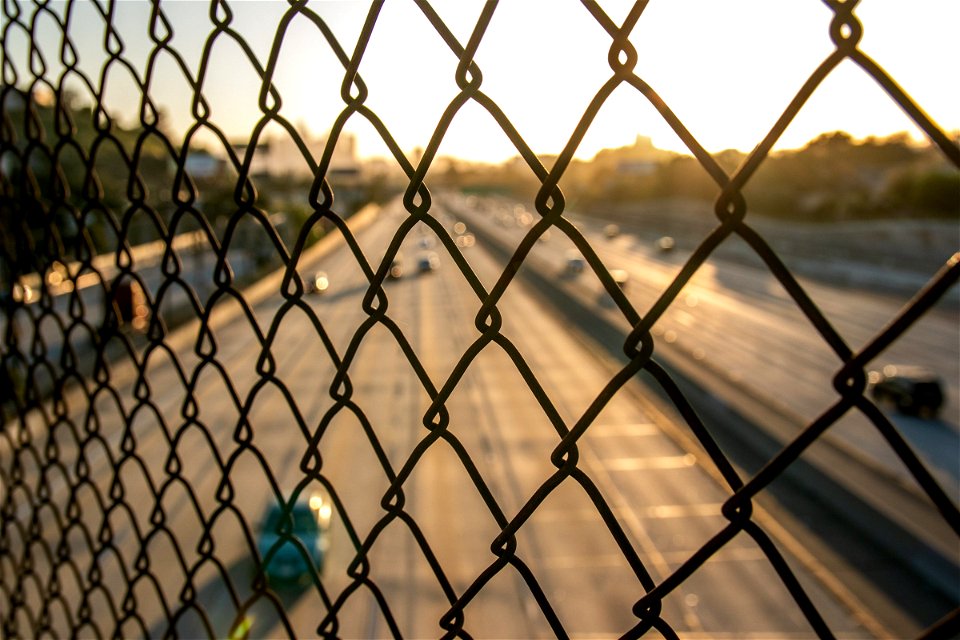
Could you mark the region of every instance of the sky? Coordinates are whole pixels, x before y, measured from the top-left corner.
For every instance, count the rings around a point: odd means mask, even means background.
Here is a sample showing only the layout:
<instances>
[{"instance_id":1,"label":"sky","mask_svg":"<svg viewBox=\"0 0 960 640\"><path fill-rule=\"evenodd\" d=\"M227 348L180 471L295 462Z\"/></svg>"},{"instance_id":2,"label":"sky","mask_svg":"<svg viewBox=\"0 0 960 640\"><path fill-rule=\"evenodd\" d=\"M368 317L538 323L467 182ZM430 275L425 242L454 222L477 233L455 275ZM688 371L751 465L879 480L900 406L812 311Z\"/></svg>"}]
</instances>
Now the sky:
<instances>
[{"instance_id":1,"label":"sky","mask_svg":"<svg viewBox=\"0 0 960 640\"><path fill-rule=\"evenodd\" d=\"M759 143L812 72L834 49L828 33L833 11L820 0L651 0L629 38L639 54L635 74L652 87L709 152L732 148L748 151ZM591 100L612 74L607 60L611 38L579 0L500 0L474 59L483 73L481 90L497 103L530 147L539 154L557 154L564 148ZM444 111L459 92L455 79L458 59L411 0L386 0L360 65L360 74L370 91L365 104L380 117L405 153L427 145ZM854 12L865 28L859 48L883 67L942 128L960 130L960 85L953 76L960 53L960 3L955 0L861 0ZM155 42L150 36L150 4L142 0L120 0L112 5L112 19L137 79L116 62L101 76L108 49L117 52L119 43L105 36L105 21L92 0L72 5L68 31L78 59L77 67L90 79L110 113L122 122L133 122L139 112L140 89ZM293 18L280 41L274 82L283 100L280 114L301 131L324 137L344 107L340 92L344 69L316 25L302 15ZM822 132L845 130L857 138L906 131L920 140L923 136L876 82L854 63L846 60L826 79L781 137L777 148L798 148ZM186 72L166 53L155 56L148 94L165 114L168 129L180 137L192 124L192 90L183 73L198 77L204 48L213 30L209 3L199 0L179 0L160 4L172 27L171 45L184 57ZM257 104L262 80L240 46L221 34L209 49L202 88L211 109L210 119L233 141L243 141L263 115ZM640 93L626 83L617 88L602 107L575 154L587 160L600 149L628 145L639 135L650 136L657 147L686 153L686 147ZM456 115L437 153L478 161L499 162L518 153L485 108L470 100ZM262 66L266 64L288 4L282 1L243 0L228 3L234 15L231 27L241 34ZM325 21L348 56L352 54L371 3L365 0L310 0L307 6ZM461 44L466 44L483 8L483 1L436 0L431 4ZM59 61L62 30L50 16L40 15L33 27L44 57L44 76L57 85L65 66ZM28 38L20 27L5 27L8 55L20 82L29 78ZM357 113L347 123L362 158L387 154L373 127ZM617 25L623 21L633 3L620 0L597 0ZM65 83L89 99L91 93L69 72ZM63 18L67 4L53 1L50 6ZM33 9L23 4L25 22ZM267 132L280 133L278 125L269 125Z\"/></svg>"}]
</instances>

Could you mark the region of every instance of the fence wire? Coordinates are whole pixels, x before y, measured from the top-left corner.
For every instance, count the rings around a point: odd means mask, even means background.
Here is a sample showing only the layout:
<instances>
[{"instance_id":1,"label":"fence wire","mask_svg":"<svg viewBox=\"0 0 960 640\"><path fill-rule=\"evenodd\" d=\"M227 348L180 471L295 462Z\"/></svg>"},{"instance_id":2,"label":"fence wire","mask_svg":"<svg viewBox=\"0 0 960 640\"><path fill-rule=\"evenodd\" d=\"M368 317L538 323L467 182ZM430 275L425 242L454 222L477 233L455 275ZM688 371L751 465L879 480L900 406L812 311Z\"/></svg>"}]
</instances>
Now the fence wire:
<instances>
[{"instance_id":1,"label":"fence wire","mask_svg":"<svg viewBox=\"0 0 960 640\"><path fill-rule=\"evenodd\" d=\"M4 424L0 439L0 620L5 637L179 635L188 617L212 636L220 632L199 591L201 575L219 573L232 611L231 634L243 637L246 614L269 601L284 631L294 636L282 600L263 571L289 541L304 558L314 551L292 532L294 505L319 485L329 510L348 532L354 555L340 590L314 569L310 584L323 604L315 610L316 633L334 638L359 591L370 593L391 634L402 635L393 603L377 580L373 555L380 533L396 522L409 529L445 600L437 635L470 637L469 605L503 572L516 573L553 634L569 634L550 597L518 550L518 537L545 500L565 482L578 483L589 497L640 585L624 637L677 636L674 622L664 614L663 601L739 535L753 538L815 634L834 635L822 613L754 513L755 501L845 414L860 413L881 434L954 533L960 533L960 510L888 417L867 396L866 367L916 324L958 280L960 264L954 257L861 349L849 344L751 222L743 191L808 99L842 63L853 63L874 79L953 165L960 168L959 148L881 66L857 47L865 29L854 13L857 1L824 0L833 15L826 25L834 46L744 162L730 173L700 143L661 96L634 70L639 57L630 38L643 23L647 2L637 2L620 25L596 2L582 0L583 21L594 21L609 35L609 72L555 161L547 168L485 89L475 57L499 5L486 2L467 42L461 42L427 0L410 3L450 49L458 89L416 162L409 160L383 120L366 103L368 90L359 71L385 3L373 1L356 42L339 42L325 20L324 3L290 0L264 59L233 26L233 4L212 0L198 65L177 48L167 2L151 5L147 35L124 34L115 2L88 2L95 24L76 25L79 2L3 2L0 155L0 263L4 332L0 346ZM656 355L654 327L719 247L736 236L751 247L836 357L835 402L750 476L735 467ZM588 130L613 92L632 89L654 108L716 184L715 224L646 314L637 311L567 212L560 184ZM647 566L581 459L579 444L624 385L642 372L649 374L671 399L728 487L724 527L662 579ZM570 238L632 329L621 345L627 361L574 424L560 418L530 367L503 332L500 307L538 241L548 229ZM470 103L487 111L541 185L533 205L539 218L515 248L499 278L487 289L444 228L428 185L441 142L457 113ZM500 502L450 422L447 405L480 352L493 345L507 353L557 432L551 474L513 513ZM388 309L387 280L399 247L418 223L432 228L480 302L476 338L442 381L433 379ZM436 443L450 444L499 531L488 543L493 559L464 587L455 585L407 505L406 483ZM368 261L330 182L334 149L349 119L364 119L377 131L408 180L402 202L407 215L397 227L382 261ZM388 455L351 383L351 363L377 327L387 330L400 346L429 402L415 448L399 463ZM342 65L341 110L322 153L316 154L280 110L282 99L273 79L280 50L295 20L316 30ZM342 350L306 299L309 286L299 270L315 230L322 227L342 236L367 283L360 303L365 319ZM260 200L251 166L258 140L268 125L280 126L297 146L313 175L307 218L287 239ZM332 423L348 414L360 424L387 484L386 492L366 495L381 510L369 531L354 525L342 494L354 490L328 478L322 440ZM335 375L318 386L329 388L329 408L316 425L301 418L306 402L280 374L271 350L286 315L302 311L322 341ZM213 118L206 94L214 45L229 42L261 80L260 113L246 149L237 150ZM287 494L259 447L249 417L255 396L268 384L281 392L303 437L296 488ZM204 187L187 162L193 137L200 129L221 139L233 180L229 213L214 222L203 208ZM274 545L258 549L256 523L238 508L237 478L247 455L255 455L282 511ZM260 247L283 273L267 283L283 299L264 327L236 256L243 226L252 222L261 234ZM260 354L253 383L232 380L221 356L228 347L209 330L219 304L238 308L232 322L248 324ZM194 126L179 140L166 130L152 91L156 76L172 69L189 83ZM121 126L106 108L105 79L123 71L135 79L141 107L135 128ZM211 452L208 470L217 475L215 505L205 504L180 456L191 433L201 433ZM217 401L232 406L238 419L226 429L205 423L198 381L215 372L224 384ZM213 532L235 526L257 568L252 577L232 575ZM76 29L103 29L100 76L85 72ZM170 522L177 499L197 518L193 537L177 537ZM174 346L171 306L188 310L176 323L192 328L191 351ZM165 446L161 459L143 453L145 414ZM172 413L156 398L163 384L183 387L183 405ZM142 69L127 56L126 40L148 37L150 50ZM205 261L213 278L201 286L189 276L188 261ZM172 375L152 387L149 374L158 358L172 363ZM956 631L958 610L925 631L931 637ZM152 249L161 274L154 283L136 267ZM164 568L147 551L165 544ZM122 539L132 536L140 553L130 555ZM147 610L159 611L167 624L156 627ZM79 108L75 86L93 105ZM162 585L172 570L180 582Z\"/></svg>"}]
</instances>

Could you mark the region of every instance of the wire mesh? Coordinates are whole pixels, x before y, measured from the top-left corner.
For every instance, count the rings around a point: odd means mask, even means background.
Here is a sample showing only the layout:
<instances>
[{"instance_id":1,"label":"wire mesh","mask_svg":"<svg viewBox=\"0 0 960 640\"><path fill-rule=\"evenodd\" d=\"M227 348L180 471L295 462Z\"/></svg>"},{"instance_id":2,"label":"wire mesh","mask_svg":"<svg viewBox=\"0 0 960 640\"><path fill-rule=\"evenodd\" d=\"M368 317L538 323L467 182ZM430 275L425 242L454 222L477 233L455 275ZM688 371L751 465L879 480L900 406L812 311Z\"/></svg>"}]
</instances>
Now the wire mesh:
<instances>
[{"instance_id":1,"label":"wire mesh","mask_svg":"<svg viewBox=\"0 0 960 640\"><path fill-rule=\"evenodd\" d=\"M542 506L571 482L583 490L636 581L627 586L632 624L617 631L626 637L679 635L663 603L714 558L746 535L759 548L813 635L830 638L836 633L755 510L756 501L847 413L861 413L886 441L954 534L960 532L958 507L890 420L867 396L866 366L914 326L957 282L960 266L954 257L865 346L853 348L751 222L744 189L808 99L843 62L854 63L875 81L955 167L960 167L959 148L859 45L864 30L851 2L828 1L833 49L804 83L763 139L734 171L726 171L635 69L639 57L630 37L643 22L647 2L637 2L619 25L596 2L582 0L583 18L609 35L609 72L553 164L547 168L484 87L476 56L499 6L487 1L464 43L426 0L409 5L444 41L456 66L456 91L419 158L409 160L385 123L368 106L361 66L385 3L373 1L356 42L340 43L326 23L324 3L290 0L265 56L233 28L233 4L211 1L197 65L177 43L167 3L153 3L145 35L125 34L114 2L90 2L91 24L76 25L80 2L3 2L0 148L3 304L3 430L0 436L0 619L6 637L255 634L253 612L268 607L280 633L298 634L286 613L296 605L267 576L287 561L311 566L308 589L320 600L311 615L313 632L336 637L359 600L366 597L389 635L403 636L402 603L378 571L391 558L373 557L392 525L403 526L413 541L405 550L424 564L438 594L435 635L470 637L472 605L504 575L515 576L549 633L565 638L570 627L536 569L525 560L522 541ZM669 371L658 360L654 328L719 248L736 236L750 246L835 357L834 401L752 474L737 468ZM560 184L586 134L612 93L627 87L648 101L716 184L715 223L645 314L636 308L567 211ZM682 429L705 453L727 490L718 512L726 521L698 549L661 573L652 569L598 475L585 463L583 445L603 412L642 373L670 398L685 422ZM542 236L549 231L569 237L631 331L619 344L625 359L580 415L569 421L506 332L501 311ZM533 205L537 216L490 285L484 283L441 219L442 205L428 187L440 147L455 116L469 104L489 113L540 186ZM504 504L480 457L452 419L452 407L478 359L493 348L505 354L554 432L549 473L513 507ZM406 327L389 312L391 271L403 243L423 226L433 231L479 306L463 353L449 354L449 368L439 375L429 368ZM364 219L339 208L330 182L335 149L350 119L364 119L377 131L407 179L400 218L378 259L370 260L358 235ZM453 452L493 530L473 574L462 581L414 515L409 481L443 445ZM341 109L323 150L311 149L299 130L284 118L274 77L280 52L296 21L318 32L341 64ZM425 398L420 427L400 453L372 418L380 409L363 404L355 362L379 332L385 332L410 365L410 397ZM257 145L267 125L282 126L313 175L306 219L287 237L258 194L254 170ZM346 246L364 282L356 303L359 320L344 340L307 299L314 284L302 275L320 228ZM246 147L238 150L210 114L208 74L217 44L232 44L261 80L260 111ZM329 378L305 386L282 373L283 323L297 313L320 340ZM346 418L355 423L369 450L355 462L378 469L380 487L358 487L334 480L327 470L340 452L324 445ZM225 214L214 217L199 166L190 162L194 134L201 130L221 140L233 181ZM314 510L342 527L351 561L337 581L317 568L325 548L297 525L298 507L309 495L320 502ZM151 83L172 66L189 85L194 126L179 140L164 128ZM270 393L286 406L298 455L279 464L269 453L270 437L255 428L257 399ZM107 109L106 80L126 71L140 94L139 118L132 129L117 122ZM254 515L242 509L241 475L260 473L276 507L267 544ZM103 30L100 75L85 71L75 29L94 28ZM274 275L244 281L243 233L252 233ZM208 610L202 587L212 573L228 606L227 616ZM230 369L229 355L239 344L254 344L258 360L242 371ZM250 570L238 573L219 533L232 530ZM142 70L126 53L125 39L150 40ZM925 630L931 637L956 631L958 610ZM184 462L189 450L204 450L206 477ZM210 423L208 404L226 406L227 423ZM94 104L80 108L69 86L79 86ZM291 468L298 479L290 489L279 478ZM173 524L187 512L191 527ZM177 388L176 403L163 396Z\"/></svg>"}]
</instances>

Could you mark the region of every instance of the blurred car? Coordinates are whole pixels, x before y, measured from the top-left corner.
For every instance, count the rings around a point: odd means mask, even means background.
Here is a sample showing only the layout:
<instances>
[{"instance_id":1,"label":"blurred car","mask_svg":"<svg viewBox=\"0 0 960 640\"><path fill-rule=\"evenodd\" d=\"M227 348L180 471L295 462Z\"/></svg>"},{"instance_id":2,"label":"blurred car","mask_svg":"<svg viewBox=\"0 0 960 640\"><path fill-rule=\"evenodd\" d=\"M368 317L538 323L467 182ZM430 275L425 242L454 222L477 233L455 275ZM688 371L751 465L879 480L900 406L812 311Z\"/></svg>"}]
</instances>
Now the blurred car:
<instances>
[{"instance_id":1,"label":"blurred car","mask_svg":"<svg viewBox=\"0 0 960 640\"><path fill-rule=\"evenodd\" d=\"M271 583L281 583L298 582L309 577L312 572L322 573L327 540L327 531L331 514L331 505L320 496L314 495L307 501L298 501L285 511L286 504L274 503L269 506L262 521L257 546L267 580ZM302 544L303 550L295 543L294 538Z\"/></svg>"},{"instance_id":2,"label":"blurred car","mask_svg":"<svg viewBox=\"0 0 960 640\"><path fill-rule=\"evenodd\" d=\"M474 246L476 242L476 239L474 234L470 232L465 233L465 234L457 236L455 242L456 245L461 248L466 248Z\"/></svg>"},{"instance_id":3,"label":"blurred car","mask_svg":"<svg viewBox=\"0 0 960 640\"><path fill-rule=\"evenodd\" d=\"M307 284L307 293L322 294L326 292L329 287L329 280L325 271L319 271L314 274L314 276Z\"/></svg>"},{"instance_id":4,"label":"blurred car","mask_svg":"<svg viewBox=\"0 0 960 640\"><path fill-rule=\"evenodd\" d=\"M404 271L403 266L403 262L402 258L398 255L392 261L389 269L387 274L388 278L394 279L398 279L402 276Z\"/></svg>"},{"instance_id":5,"label":"blurred car","mask_svg":"<svg viewBox=\"0 0 960 640\"><path fill-rule=\"evenodd\" d=\"M439 266L439 258L436 253L431 252L422 255L418 258L417 265L418 271L422 273L436 270Z\"/></svg>"},{"instance_id":6,"label":"blurred car","mask_svg":"<svg viewBox=\"0 0 960 640\"><path fill-rule=\"evenodd\" d=\"M572 251L567 254L564 270L565 274L571 276L577 275L583 272L586 267L586 261L582 255L575 251Z\"/></svg>"},{"instance_id":7,"label":"blurred car","mask_svg":"<svg viewBox=\"0 0 960 640\"><path fill-rule=\"evenodd\" d=\"M622 289L626 288L627 284L629 280L629 274L627 271L620 269L610 269L609 272L615 283Z\"/></svg>"},{"instance_id":8,"label":"blurred car","mask_svg":"<svg viewBox=\"0 0 960 640\"><path fill-rule=\"evenodd\" d=\"M871 371L868 376L873 398L878 402L893 405L901 414L932 418L936 418L944 401L943 385L940 377L930 370L923 367L911 365L888 365L879 371Z\"/></svg>"},{"instance_id":9,"label":"blurred car","mask_svg":"<svg viewBox=\"0 0 960 640\"><path fill-rule=\"evenodd\" d=\"M113 287L113 300L121 325L125 327L129 327L136 331L144 331L147 326L150 311L142 285L136 280L128 278L120 281Z\"/></svg>"},{"instance_id":10,"label":"blurred car","mask_svg":"<svg viewBox=\"0 0 960 640\"><path fill-rule=\"evenodd\" d=\"M617 237L620 233L620 229L618 225L610 223L612 224L607 224L604 228L604 235L608 238L612 238Z\"/></svg>"},{"instance_id":11,"label":"blurred car","mask_svg":"<svg viewBox=\"0 0 960 640\"><path fill-rule=\"evenodd\" d=\"M659 251L664 252L671 252L675 247L675 241L673 237L669 236L663 236L657 240L656 246Z\"/></svg>"}]
</instances>

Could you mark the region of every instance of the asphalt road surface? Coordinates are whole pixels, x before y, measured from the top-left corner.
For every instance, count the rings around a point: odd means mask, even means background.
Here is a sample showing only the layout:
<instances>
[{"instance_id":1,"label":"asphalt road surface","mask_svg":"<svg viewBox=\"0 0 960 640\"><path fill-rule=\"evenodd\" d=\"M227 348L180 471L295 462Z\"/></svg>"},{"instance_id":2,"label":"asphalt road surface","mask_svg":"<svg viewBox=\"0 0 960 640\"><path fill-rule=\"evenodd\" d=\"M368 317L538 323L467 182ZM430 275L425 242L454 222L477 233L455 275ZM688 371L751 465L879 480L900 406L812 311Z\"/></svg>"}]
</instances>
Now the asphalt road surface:
<instances>
[{"instance_id":1,"label":"asphalt road surface","mask_svg":"<svg viewBox=\"0 0 960 640\"><path fill-rule=\"evenodd\" d=\"M33 567L20 582L50 585L49 550L66 537L72 561L57 571L59 591L72 603L82 583L103 584L89 597L90 618L109 634L113 617L127 618L120 635L162 634L170 614L191 602L175 621L180 635L312 636L326 619L341 638L438 637L452 599L468 594L462 627L475 638L549 638L561 631L576 637L608 637L628 632L638 621L630 609L645 592L641 573L660 583L726 527L720 508L729 495L699 459L664 433L630 384L604 405L578 442L580 477L550 484L558 469L550 460L564 433L586 413L612 377L611 363L571 331L564 316L541 305L517 281L499 303L503 340L472 352L481 335L474 324L482 302L427 226L420 224L403 240L402 277L385 281L386 318L375 323L361 303L369 284L354 255L341 245L303 268L305 277L319 268L331 275L328 292L303 298L306 308L290 305L278 293L211 326L211 333L176 339L169 352L156 350L136 369L114 364L110 389L87 380L87 394L74 390L52 413L62 418L11 427L0 460L10 469L9 441L57 442L25 458L23 473L50 498L36 510L21 489L9 494L18 520L43 532L32 546ZM681 637L806 638L816 634L756 541L739 533L665 598L662 616ZM322 583L278 590L275 599L251 597L258 525L268 505L297 491L336 498ZM836 583L817 574L816 558L788 540L774 539L834 635L851 638L912 635L917 628L892 628ZM357 236L363 253L376 270L406 212L391 206ZM479 245L462 250L484 288L491 289L503 267ZM490 550L506 522L516 526L516 552L502 558ZM439 268L420 273L417 258L432 250L440 257ZM63 629L70 614L51 606L51 627ZM445 398L440 411L430 410L438 392ZM322 459L317 480L303 478ZM389 488L399 476L403 496ZM340 362L350 381L336 379Z\"/></svg>"}]
</instances>

